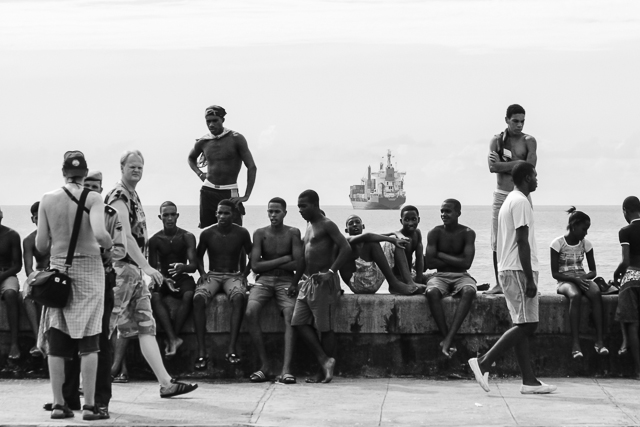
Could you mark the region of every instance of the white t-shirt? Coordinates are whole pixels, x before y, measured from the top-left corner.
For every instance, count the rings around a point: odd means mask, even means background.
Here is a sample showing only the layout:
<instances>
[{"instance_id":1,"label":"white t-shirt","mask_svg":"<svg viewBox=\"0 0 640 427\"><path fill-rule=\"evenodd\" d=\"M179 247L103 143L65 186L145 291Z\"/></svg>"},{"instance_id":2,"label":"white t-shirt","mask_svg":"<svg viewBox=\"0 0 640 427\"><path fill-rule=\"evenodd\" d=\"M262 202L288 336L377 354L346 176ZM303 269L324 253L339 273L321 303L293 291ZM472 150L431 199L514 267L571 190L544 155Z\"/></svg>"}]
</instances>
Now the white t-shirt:
<instances>
[{"instance_id":1,"label":"white t-shirt","mask_svg":"<svg viewBox=\"0 0 640 427\"><path fill-rule=\"evenodd\" d=\"M539 271L537 252L537 247L535 238L533 208L526 196L516 188L506 198L499 212L498 219L497 253L498 265L498 271L517 270L523 270L519 257L516 241L516 229L524 226L528 226L528 239L530 247L531 261L532 271Z\"/></svg>"},{"instance_id":2,"label":"white t-shirt","mask_svg":"<svg viewBox=\"0 0 640 427\"><path fill-rule=\"evenodd\" d=\"M593 249L592 245L588 240L584 239L574 246L568 245L564 236L560 236L551 242L550 247L554 250L559 253L559 272L561 273L571 271L584 270L582 265L585 254Z\"/></svg>"}]
</instances>

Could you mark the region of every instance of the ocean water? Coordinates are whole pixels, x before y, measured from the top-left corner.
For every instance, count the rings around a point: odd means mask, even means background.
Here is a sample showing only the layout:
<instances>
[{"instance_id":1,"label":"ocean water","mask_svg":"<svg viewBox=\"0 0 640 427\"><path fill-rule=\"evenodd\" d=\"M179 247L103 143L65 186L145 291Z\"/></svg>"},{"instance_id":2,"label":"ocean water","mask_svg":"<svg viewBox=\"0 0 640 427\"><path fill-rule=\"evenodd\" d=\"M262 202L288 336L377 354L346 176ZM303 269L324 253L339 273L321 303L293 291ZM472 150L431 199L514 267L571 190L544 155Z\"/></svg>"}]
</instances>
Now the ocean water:
<instances>
[{"instance_id":1,"label":"ocean water","mask_svg":"<svg viewBox=\"0 0 640 427\"><path fill-rule=\"evenodd\" d=\"M617 234L620 228L626 225L621 209L617 206L585 206L579 208L590 216L592 225L587 238L593 244L598 273L606 279L610 279L620 260L621 252ZM539 288L542 293L555 293L556 283L551 276L549 264L549 244L555 238L565 233L567 223L566 206L534 206L536 226L536 237L540 267ZM464 206L459 222L476 230L476 255L470 273L479 283L495 283L490 245L491 206ZM365 231L374 232L388 232L400 229L399 211L363 210L355 210L350 206L321 206L325 213L343 230L346 218L353 213L360 215L365 225ZM30 221L29 206L1 206L4 213L3 224L17 231L23 238L36 228ZM244 226L251 232L269 224L265 206L246 206L247 213L244 219ZM192 232L199 238L200 231L197 227L199 214L197 206L179 206L180 217L178 223L180 227ZM419 206L421 220L420 227L425 238L428 230L441 223L439 215L439 206ZM145 206L150 236L162 229L162 224L157 215L159 206ZM306 223L299 214L296 206L291 206L284 223L304 230ZM385 283L379 292L388 292ZM24 273L20 274L21 284L24 279Z\"/></svg>"}]
</instances>

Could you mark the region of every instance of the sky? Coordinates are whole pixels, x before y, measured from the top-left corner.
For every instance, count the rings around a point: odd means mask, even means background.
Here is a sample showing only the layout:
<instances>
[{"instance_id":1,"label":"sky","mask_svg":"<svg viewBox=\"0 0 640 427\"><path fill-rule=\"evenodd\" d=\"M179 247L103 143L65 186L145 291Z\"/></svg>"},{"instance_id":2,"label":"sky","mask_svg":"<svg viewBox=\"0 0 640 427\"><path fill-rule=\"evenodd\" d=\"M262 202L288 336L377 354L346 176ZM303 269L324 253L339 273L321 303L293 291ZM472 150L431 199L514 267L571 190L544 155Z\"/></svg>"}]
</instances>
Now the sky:
<instances>
[{"instance_id":1,"label":"sky","mask_svg":"<svg viewBox=\"0 0 640 427\"><path fill-rule=\"evenodd\" d=\"M486 164L490 138L504 129L505 107L515 102L527 109L525 131L537 139L539 188L533 198L541 205L619 205L627 195L639 195L640 117L638 73L640 66L640 1L359 0L207 1L136 0L0 1L0 205L30 205L44 193L64 184L61 172L63 152L77 148L85 153L90 168L102 170L106 190L119 180L119 157L125 149L140 149L145 157L145 174L137 189L144 204L155 205L169 199L180 205L198 205L200 181L187 165L187 156L196 139L208 132L204 119L204 107L215 103L227 109L226 126L245 135L258 167L256 184L248 204L263 205L275 195L294 203L299 193L309 187L319 192L321 204L348 205L349 185L359 184L369 164L375 169L389 148L399 169L406 172L407 204L435 205L452 196L467 205L490 205L495 181ZM238 177L242 195L247 181L244 167Z\"/></svg>"}]
</instances>

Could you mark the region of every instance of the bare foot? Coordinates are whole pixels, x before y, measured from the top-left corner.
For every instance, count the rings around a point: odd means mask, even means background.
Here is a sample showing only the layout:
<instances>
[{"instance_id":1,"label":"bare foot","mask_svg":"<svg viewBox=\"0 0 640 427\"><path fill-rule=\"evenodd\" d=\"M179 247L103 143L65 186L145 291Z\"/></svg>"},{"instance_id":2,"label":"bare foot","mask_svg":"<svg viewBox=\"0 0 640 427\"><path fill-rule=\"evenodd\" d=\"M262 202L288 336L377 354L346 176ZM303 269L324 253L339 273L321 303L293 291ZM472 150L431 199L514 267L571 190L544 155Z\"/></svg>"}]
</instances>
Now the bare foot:
<instances>
[{"instance_id":1,"label":"bare foot","mask_svg":"<svg viewBox=\"0 0 640 427\"><path fill-rule=\"evenodd\" d=\"M20 358L20 354L19 347L16 345L18 344L12 344L10 350L8 357L10 359L11 359L15 360Z\"/></svg>"},{"instance_id":2,"label":"bare foot","mask_svg":"<svg viewBox=\"0 0 640 427\"><path fill-rule=\"evenodd\" d=\"M503 294L503 290L502 289L499 285L495 285L494 287L489 290L484 293L486 294Z\"/></svg>"},{"instance_id":3,"label":"bare foot","mask_svg":"<svg viewBox=\"0 0 640 427\"><path fill-rule=\"evenodd\" d=\"M183 344L183 340L180 338L178 338L174 341L169 341L168 344L166 352L166 356L169 357L173 357L177 353L177 349Z\"/></svg>"},{"instance_id":4,"label":"bare foot","mask_svg":"<svg viewBox=\"0 0 640 427\"><path fill-rule=\"evenodd\" d=\"M336 362L334 358L329 358L327 362L323 365L323 369L325 376L325 378L320 382L324 383L328 383L332 381L334 368L335 368L335 364Z\"/></svg>"},{"instance_id":5,"label":"bare foot","mask_svg":"<svg viewBox=\"0 0 640 427\"><path fill-rule=\"evenodd\" d=\"M446 346L445 344L446 338L445 341L439 343L442 352L447 358L451 358L457 351L457 348L449 343L446 343Z\"/></svg>"}]
</instances>

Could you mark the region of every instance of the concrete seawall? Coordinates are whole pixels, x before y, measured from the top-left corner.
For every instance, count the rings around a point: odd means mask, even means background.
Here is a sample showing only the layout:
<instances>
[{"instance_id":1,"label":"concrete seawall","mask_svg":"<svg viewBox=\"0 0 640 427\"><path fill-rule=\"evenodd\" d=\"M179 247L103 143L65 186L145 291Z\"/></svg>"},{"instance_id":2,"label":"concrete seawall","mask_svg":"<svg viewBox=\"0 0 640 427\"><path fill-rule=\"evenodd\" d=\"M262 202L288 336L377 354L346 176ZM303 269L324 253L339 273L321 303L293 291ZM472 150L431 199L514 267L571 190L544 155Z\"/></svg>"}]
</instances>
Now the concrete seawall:
<instances>
[{"instance_id":1,"label":"concrete seawall","mask_svg":"<svg viewBox=\"0 0 640 427\"><path fill-rule=\"evenodd\" d=\"M489 348L511 324L504 297L479 294L460 330L456 342L458 351L450 361L440 353L439 344L441 338L424 296L366 295L344 295L332 316L337 335L338 349L336 370L338 375L376 377L391 376L436 376L456 374L468 375L467 359ZM610 349L610 356L597 356L594 350L595 331L590 314L590 305L584 297L580 335L584 359L576 361L572 360L567 298L556 295L543 295L540 299L540 321L537 333L532 343L533 361L537 373L542 376L608 375L617 376L631 373L633 366L628 355L618 356L617 352L622 341L619 324L613 320L618 299L616 295L603 297L605 345ZM188 320L180 336L185 340L176 357L164 363L173 375L218 378L245 378L260 367L248 333L244 325L239 339L238 352L242 360L238 365L231 365L224 361L228 339L230 307L224 295L218 295L208 308L207 333L207 352L211 358L207 371L194 373L193 366L196 356L196 343L192 319ZM273 359L275 368L280 366L282 359L283 321L273 301L262 310L262 326L268 353ZM315 359L299 339L295 347L294 368L296 374L301 375L312 372L316 369ZM132 377L148 378L150 372L140 353L136 342L129 346L127 358ZM6 364L9 347L9 334L4 302L0 302L0 368ZM35 341L23 312L20 328L20 348L24 358ZM519 373L513 351L509 353L492 372L501 375L515 375ZM459 301L454 298L445 298L444 303L449 324ZM158 339L161 344L164 336L160 330Z\"/></svg>"}]
</instances>

